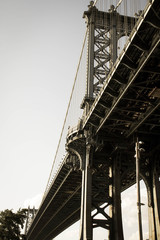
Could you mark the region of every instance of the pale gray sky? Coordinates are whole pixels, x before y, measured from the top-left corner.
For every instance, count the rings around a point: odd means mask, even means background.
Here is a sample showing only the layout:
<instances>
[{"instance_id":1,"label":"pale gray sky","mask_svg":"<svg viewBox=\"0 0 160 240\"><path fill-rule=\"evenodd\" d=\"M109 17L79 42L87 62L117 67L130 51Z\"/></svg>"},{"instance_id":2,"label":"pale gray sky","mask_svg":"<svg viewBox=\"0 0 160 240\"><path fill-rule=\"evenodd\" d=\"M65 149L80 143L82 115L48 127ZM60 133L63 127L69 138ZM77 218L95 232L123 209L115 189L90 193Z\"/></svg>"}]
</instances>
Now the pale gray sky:
<instances>
[{"instance_id":1,"label":"pale gray sky","mask_svg":"<svg viewBox=\"0 0 160 240\"><path fill-rule=\"evenodd\" d=\"M0 64L1 68L0 75L0 110L1 114L0 121L0 187L1 191L0 204L0 211L6 209L15 209L29 205L33 205L38 204L45 189L58 142L69 98L77 67L80 54L86 26L83 17L83 12L88 9L89 0L4 0L0 0ZM56 239L69 238L73 240L77 239L79 223ZM134 229L133 234L136 234L136 229ZM130 234L130 240L134 239Z\"/></svg>"},{"instance_id":2,"label":"pale gray sky","mask_svg":"<svg viewBox=\"0 0 160 240\"><path fill-rule=\"evenodd\" d=\"M85 23L82 17L83 13L87 8L88 0L71 0L67 1L43 0L0 0L0 64L1 68L0 75L0 110L1 114L0 123L0 186L1 192L0 209L21 207L25 200L43 192L46 186L64 118L79 58L85 31Z\"/></svg>"}]
</instances>

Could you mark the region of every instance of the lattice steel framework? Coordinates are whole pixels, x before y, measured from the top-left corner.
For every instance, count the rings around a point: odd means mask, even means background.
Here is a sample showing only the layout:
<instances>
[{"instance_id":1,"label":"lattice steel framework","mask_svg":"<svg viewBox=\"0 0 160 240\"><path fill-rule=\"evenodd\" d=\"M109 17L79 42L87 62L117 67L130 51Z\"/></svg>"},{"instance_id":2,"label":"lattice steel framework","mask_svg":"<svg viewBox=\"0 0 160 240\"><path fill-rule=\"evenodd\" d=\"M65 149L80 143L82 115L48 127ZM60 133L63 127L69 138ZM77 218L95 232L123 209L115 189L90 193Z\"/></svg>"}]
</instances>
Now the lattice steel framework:
<instances>
[{"instance_id":1,"label":"lattice steel framework","mask_svg":"<svg viewBox=\"0 0 160 240\"><path fill-rule=\"evenodd\" d=\"M36 210L34 206L33 208L28 207L26 220L25 227L25 234L27 234L29 228L32 223L33 220L36 214L37 210L37 208Z\"/></svg>"},{"instance_id":2,"label":"lattice steel framework","mask_svg":"<svg viewBox=\"0 0 160 240\"><path fill-rule=\"evenodd\" d=\"M118 46L118 42L121 37L125 36L129 36L134 25L137 19L133 17L120 15L116 10L114 6L112 5L108 12L104 12L100 11L94 6L91 0L88 11L84 12L84 17L88 26L88 64L87 79L86 100L94 98L98 94L106 79L110 70L115 62L117 58ZM110 94L112 95L115 90L111 89Z\"/></svg>"}]
</instances>

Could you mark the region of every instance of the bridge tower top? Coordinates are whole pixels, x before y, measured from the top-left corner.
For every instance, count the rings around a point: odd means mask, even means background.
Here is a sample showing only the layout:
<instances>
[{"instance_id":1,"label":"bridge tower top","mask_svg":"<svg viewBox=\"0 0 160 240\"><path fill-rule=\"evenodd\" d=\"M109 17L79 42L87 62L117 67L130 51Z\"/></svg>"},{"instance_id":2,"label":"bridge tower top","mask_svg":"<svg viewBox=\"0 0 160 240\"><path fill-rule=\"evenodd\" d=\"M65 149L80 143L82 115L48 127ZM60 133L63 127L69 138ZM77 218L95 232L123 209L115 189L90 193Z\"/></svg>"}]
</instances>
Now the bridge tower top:
<instances>
[{"instance_id":1,"label":"bridge tower top","mask_svg":"<svg viewBox=\"0 0 160 240\"><path fill-rule=\"evenodd\" d=\"M27 215L26 219L25 228L25 235L26 235L31 224L36 214L37 210L37 208L36 210L34 206L33 208L28 207Z\"/></svg>"},{"instance_id":2,"label":"bridge tower top","mask_svg":"<svg viewBox=\"0 0 160 240\"><path fill-rule=\"evenodd\" d=\"M93 1L91 1L87 11L84 12L83 16L86 20L86 22L88 29L88 43L87 66L87 75L86 94L81 107L85 109L85 114L87 113L94 99L99 92L116 60L118 55L118 42L121 37L129 35L132 29L135 24L136 18L132 16L127 16L119 14L116 9L114 5L111 5L107 12L99 11L95 6ZM110 93L113 94L113 91Z\"/></svg>"}]
</instances>

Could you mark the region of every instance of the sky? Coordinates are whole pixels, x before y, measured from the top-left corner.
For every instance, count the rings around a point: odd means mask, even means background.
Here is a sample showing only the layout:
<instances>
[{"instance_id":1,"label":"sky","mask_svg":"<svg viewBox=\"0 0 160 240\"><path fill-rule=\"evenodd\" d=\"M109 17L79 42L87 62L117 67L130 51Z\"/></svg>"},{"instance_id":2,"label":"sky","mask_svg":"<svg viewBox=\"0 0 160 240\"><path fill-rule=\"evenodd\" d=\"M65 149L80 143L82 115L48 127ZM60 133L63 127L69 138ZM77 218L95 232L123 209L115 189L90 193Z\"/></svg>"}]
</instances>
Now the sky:
<instances>
[{"instance_id":1,"label":"sky","mask_svg":"<svg viewBox=\"0 0 160 240\"><path fill-rule=\"evenodd\" d=\"M52 164L60 135L74 79L79 59L86 28L85 22L83 18L83 12L88 9L89 0L0 0L0 64L1 68L0 75L0 111L1 115L0 120L0 188L1 192L0 199L0 211L7 209L16 209L26 207L29 205L38 207L47 184ZM68 237L72 240L77 239L78 234L79 223L78 223L55 239L60 240ZM125 224L131 224L132 233L127 240L135 239L135 235L137 230L133 228L135 216L129 216ZM132 202L128 195L124 197L124 213Z\"/></svg>"},{"instance_id":2,"label":"sky","mask_svg":"<svg viewBox=\"0 0 160 240\"><path fill-rule=\"evenodd\" d=\"M0 187L1 191L0 210L8 208L18 208L23 206L24 202L37 196L43 193L47 184L48 179L61 130L78 63L86 28L84 20L82 17L83 13L87 8L88 0L77 1L73 0L66 1L44 0L0 0L0 64L1 68L0 75L0 110L1 114L0 123Z\"/></svg>"}]
</instances>

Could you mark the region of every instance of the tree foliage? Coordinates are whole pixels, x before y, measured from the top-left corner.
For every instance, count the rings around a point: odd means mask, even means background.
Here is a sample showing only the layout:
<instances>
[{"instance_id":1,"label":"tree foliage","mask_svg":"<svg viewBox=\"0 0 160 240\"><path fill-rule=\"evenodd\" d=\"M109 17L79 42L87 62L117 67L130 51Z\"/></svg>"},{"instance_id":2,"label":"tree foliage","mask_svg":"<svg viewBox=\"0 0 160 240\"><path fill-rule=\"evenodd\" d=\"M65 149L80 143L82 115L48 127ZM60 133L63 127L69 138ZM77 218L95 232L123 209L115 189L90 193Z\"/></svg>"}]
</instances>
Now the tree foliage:
<instances>
[{"instance_id":1,"label":"tree foliage","mask_svg":"<svg viewBox=\"0 0 160 240\"><path fill-rule=\"evenodd\" d=\"M26 216L26 209L20 209L15 213L11 210L6 209L6 210L0 212L0 240L19 240L24 239L24 235L20 233L24 225Z\"/></svg>"}]
</instances>

